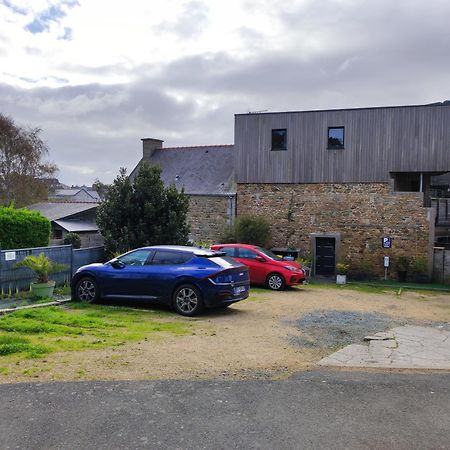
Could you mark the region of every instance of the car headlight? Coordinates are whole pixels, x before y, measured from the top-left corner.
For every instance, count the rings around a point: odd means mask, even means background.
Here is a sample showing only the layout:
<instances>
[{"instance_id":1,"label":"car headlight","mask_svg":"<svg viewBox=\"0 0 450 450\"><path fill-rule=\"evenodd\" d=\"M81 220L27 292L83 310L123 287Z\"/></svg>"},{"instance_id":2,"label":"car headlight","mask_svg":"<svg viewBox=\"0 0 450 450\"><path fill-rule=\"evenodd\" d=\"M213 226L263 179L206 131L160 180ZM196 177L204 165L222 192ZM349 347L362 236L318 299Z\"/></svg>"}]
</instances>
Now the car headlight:
<instances>
[{"instance_id":1,"label":"car headlight","mask_svg":"<svg viewBox=\"0 0 450 450\"><path fill-rule=\"evenodd\" d=\"M282 266L285 268L291 271L296 271L299 269L293 266L285 265L287 266Z\"/></svg>"}]
</instances>

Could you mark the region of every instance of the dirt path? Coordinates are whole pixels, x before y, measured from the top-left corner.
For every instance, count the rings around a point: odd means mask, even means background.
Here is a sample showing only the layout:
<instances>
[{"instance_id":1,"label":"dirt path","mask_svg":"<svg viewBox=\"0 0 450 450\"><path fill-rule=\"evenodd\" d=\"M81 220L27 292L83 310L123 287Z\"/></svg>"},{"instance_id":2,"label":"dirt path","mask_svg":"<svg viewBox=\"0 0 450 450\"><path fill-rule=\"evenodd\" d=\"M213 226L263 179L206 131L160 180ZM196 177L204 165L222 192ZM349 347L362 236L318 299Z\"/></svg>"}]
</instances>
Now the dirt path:
<instances>
[{"instance_id":1,"label":"dirt path","mask_svg":"<svg viewBox=\"0 0 450 450\"><path fill-rule=\"evenodd\" d=\"M401 295L363 293L350 290L322 289L307 287L277 293L258 291L248 300L221 311L212 311L194 320L194 334L187 336L161 336L157 339L135 343L112 349L54 354L42 360L25 360L9 368L9 374L0 376L0 382L68 380L127 380L160 379L232 378L241 379L264 378L281 378L295 372L313 367L320 359L331 352L329 348L300 346L292 343L303 333L293 323L305 314L317 311L349 311L378 313L418 323L423 321L450 322L450 296L412 293L405 292Z\"/></svg>"}]
</instances>

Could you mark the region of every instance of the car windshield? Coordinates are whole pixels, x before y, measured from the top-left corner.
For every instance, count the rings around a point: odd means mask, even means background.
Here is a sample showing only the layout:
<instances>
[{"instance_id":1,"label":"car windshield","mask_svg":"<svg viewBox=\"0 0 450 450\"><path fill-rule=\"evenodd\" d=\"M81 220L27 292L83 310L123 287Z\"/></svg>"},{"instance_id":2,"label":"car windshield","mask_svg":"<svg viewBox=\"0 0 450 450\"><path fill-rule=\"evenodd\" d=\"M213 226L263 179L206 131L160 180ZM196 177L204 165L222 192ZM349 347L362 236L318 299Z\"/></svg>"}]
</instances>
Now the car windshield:
<instances>
[{"instance_id":1,"label":"car windshield","mask_svg":"<svg viewBox=\"0 0 450 450\"><path fill-rule=\"evenodd\" d=\"M284 259L276 255L270 251L266 249L259 247L255 248L261 253L270 259L277 261L281 261Z\"/></svg>"}]
</instances>

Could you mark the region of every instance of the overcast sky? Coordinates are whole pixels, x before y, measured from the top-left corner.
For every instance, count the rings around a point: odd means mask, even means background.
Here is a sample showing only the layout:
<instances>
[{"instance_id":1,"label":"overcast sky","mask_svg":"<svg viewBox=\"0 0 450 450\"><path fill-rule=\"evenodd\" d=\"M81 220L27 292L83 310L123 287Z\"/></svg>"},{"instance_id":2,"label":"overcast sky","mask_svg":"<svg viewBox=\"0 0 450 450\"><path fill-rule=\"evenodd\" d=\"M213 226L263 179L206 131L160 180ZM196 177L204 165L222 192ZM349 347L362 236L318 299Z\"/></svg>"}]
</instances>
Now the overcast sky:
<instances>
[{"instance_id":1,"label":"overcast sky","mask_svg":"<svg viewBox=\"0 0 450 450\"><path fill-rule=\"evenodd\" d=\"M450 98L450 1L443 0L187 0L0 0L0 112L13 118L19 125L43 128L42 136L50 148L50 159L59 166L59 180L67 184L91 184L95 178L110 183L122 166L132 170L141 156L141 137L152 137L164 140L166 146L220 144L233 144L234 114L252 111L300 110L429 103Z\"/></svg>"}]
</instances>

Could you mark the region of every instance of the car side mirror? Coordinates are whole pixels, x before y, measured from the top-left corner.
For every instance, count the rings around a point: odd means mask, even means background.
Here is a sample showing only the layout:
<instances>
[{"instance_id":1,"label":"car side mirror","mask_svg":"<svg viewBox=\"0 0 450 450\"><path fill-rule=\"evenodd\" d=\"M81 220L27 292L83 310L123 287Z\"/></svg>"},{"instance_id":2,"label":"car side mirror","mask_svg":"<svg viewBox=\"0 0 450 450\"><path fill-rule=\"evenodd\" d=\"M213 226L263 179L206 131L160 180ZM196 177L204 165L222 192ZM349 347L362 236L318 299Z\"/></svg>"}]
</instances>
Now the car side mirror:
<instances>
[{"instance_id":1,"label":"car side mirror","mask_svg":"<svg viewBox=\"0 0 450 450\"><path fill-rule=\"evenodd\" d=\"M115 260L111 262L111 266L116 269L121 269L125 267L125 263L119 260Z\"/></svg>"},{"instance_id":2,"label":"car side mirror","mask_svg":"<svg viewBox=\"0 0 450 450\"><path fill-rule=\"evenodd\" d=\"M257 255L255 259L260 262L266 262L266 259L263 257L259 255Z\"/></svg>"}]
</instances>

